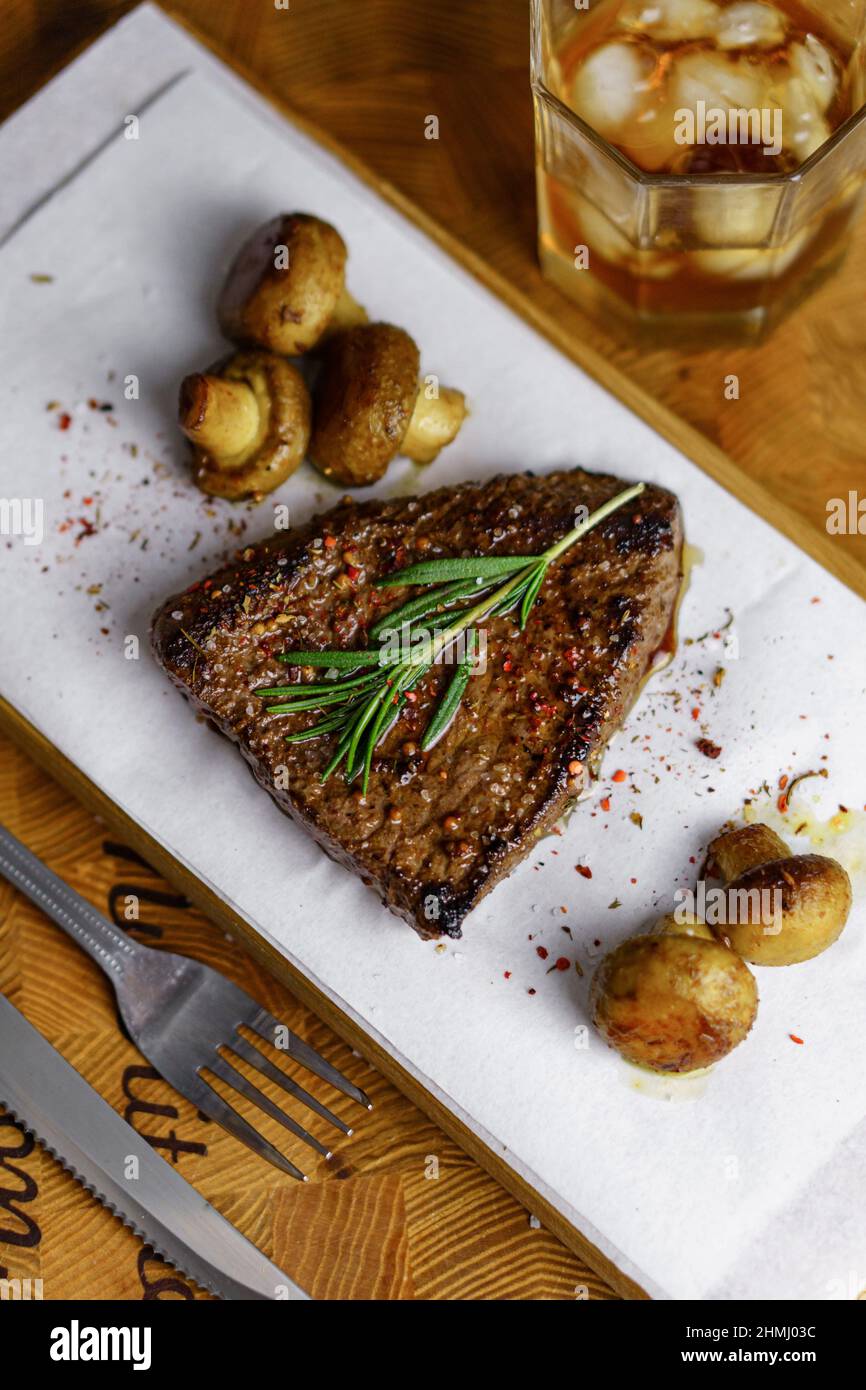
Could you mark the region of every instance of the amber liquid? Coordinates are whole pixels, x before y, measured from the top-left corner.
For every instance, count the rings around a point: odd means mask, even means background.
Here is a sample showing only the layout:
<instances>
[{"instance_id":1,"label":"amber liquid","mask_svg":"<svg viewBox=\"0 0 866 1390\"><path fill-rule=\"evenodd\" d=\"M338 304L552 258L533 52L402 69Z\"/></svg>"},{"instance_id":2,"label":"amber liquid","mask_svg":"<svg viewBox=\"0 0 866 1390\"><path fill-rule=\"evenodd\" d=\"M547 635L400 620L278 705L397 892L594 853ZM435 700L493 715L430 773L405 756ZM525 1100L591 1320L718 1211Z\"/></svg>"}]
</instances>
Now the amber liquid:
<instances>
[{"instance_id":1,"label":"amber liquid","mask_svg":"<svg viewBox=\"0 0 866 1390\"><path fill-rule=\"evenodd\" d=\"M862 180L848 177L818 209L810 226L799 225L786 242L770 235L771 227L761 229L754 239L702 241L687 213L674 225L657 227L645 242L625 237L607 216L602 189L585 187L579 178L558 177L538 162L540 254L547 275L572 296L649 320L696 322L706 319L764 327L802 298L840 262ZM586 14L578 14L554 54L551 86L566 106L573 105L574 81L589 58L609 42L634 46L650 72L647 84L651 91L668 80L671 64L684 56L710 52L713 43L704 39L662 40L621 27L625 0L606 0ZM642 166L640 142L629 139L629 130L613 133L607 128L602 136L628 159L651 174L713 179L717 175L791 174L801 162L789 148L772 157L756 146L718 145L679 146L664 160L655 146ZM723 53L723 61L739 64L745 71L788 72L792 47L812 34L832 60L836 90L822 117L821 131L828 136L851 114L853 99L848 76L850 55L794 0L775 0L788 26L783 46ZM731 187L730 197L741 200L749 197L748 182Z\"/></svg>"}]
</instances>

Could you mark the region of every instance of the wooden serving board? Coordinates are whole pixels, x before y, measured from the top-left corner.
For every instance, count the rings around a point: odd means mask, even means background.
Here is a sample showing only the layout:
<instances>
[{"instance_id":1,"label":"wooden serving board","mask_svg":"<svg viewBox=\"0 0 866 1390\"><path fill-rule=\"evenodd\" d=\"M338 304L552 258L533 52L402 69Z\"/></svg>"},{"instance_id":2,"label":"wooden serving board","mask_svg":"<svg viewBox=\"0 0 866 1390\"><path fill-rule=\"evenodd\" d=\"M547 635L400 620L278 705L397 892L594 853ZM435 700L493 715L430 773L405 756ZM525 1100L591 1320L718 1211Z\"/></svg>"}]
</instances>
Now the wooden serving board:
<instances>
[{"instance_id":1,"label":"wooden serving board","mask_svg":"<svg viewBox=\"0 0 866 1390\"><path fill-rule=\"evenodd\" d=\"M336 1109L357 1128L327 1164L299 1143L290 1152L311 1179L302 1186L256 1158L205 1118L157 1076L124 1036L109 984L82 952L6 882L0 879L0 989L134 1127L256 1245L294 1274L313 1297L323 1299L609 1299L614 1293L536 1221L405 1096L351 1052L321 1020L196 911L190 901L4 738L0 738L0 820L62 877L137 941L201 959L231 978L370 1092L375 1110L359 1120L356 1108L338 1101ZM0 1111L0 1278L29 1280L45 1300L184 1299L207 1296L154 1256ZM285 1147L285 1132L260 1114L254 1119L271 1140Z\"/></svg>"},{"instance_id":2,"label":"wooden serving board","mask_svg":"<svg viewBox=\"0 0 866 1390\"><path fill-rule=\"evenodd\" d=\"M183 852L176 853L160 828L144 828L140 822L146 817L130 815L122 803L126 800L119 784L110 793L103 788L112 781L103 757L99 769L92 761L88 772L81 765L85 760L68 757L59 746L64 740L59 731L56 737L48 737L12 704L5 702L1 709L4 726L42 765L63 782L86 804L116 827L126 842L163 873L215 922L242 939L256 958L267 966L277 977L287 982L300 1000L361 1051L384 1075L397 1084L472 1155L514 1192L553 1231L603 1273L620 1292L639 1297L644 1292L642 1283L623 1270L624 1261L619 1261L611 1253L611 1242L597 1237L590 1224L570 1215L569 1203L560 1199L550 1185L534 1180L530 1162L522 1161L507 1145L486 1131L482 1121L466 1112L441 1087L426 1080L420 1065L405 1062L398 1047L392 1046L372 1021L373 1013L362 1019L357 1008L342 1005L333 981L323 979L322 970L317 969L312 956L300 964L295 953L286 943L291 937L284 936L278 948L274 934L257 929L254 923L256 907L229 890L215 891L207 872L190 863ZM557 368L555 354L549 356L547 346L534 337L529 339L533 360L525 365L525 376L529 378L531 368L537 370L532 410L538 421L538 440L519 439L516 432L510 442L521 453L524 466L529 460L549 467L564 452L581 457L573 434L573 422L567 416L569 392L580 393L591 401L595 431L591 446L595 452L586 461L592 463L595 459L598 467L614 462L618 438L626 441L626 460L617 459L617 466L627 473L642 472L668 480L665 471L669 467L679 481L676 484L696 513L705 505L711 510L732 506L693 470L688 469L672 450L657 449L650 433L636 430L635 421L629 422L627 412L619 412L602 393L593 393L581 384L578 373L566 380L564 369ZM582 361L600 375L606 375L606 384L631 406L651 420L666 436L677 440L710 472L713 472L779 528L793 534L799 525L785 508L772 504L762 487L744 480L729 460L722 460L717 451L705 451L691 445L698 446L691 434L665 415L656 416L650 399L616 374L608 374L602 361L573 342L569 344L569 355ZM727 577L734 590L747 572L753 581L764 582L768 593L784 579L797 606L797 630L805 633L810 622L815 625L815 614L799 607L817 601L816 590L829 580L799 561L793 549L783 551L763 527L756 532L758 553L750 556L750 565L744 571L735 552L735 545L724 556ZM547 336L564 346L562 331L552 315L540 317L537 306L516 296L511 289L391 190L372 179L352 160L346 160L352 170L419 227L428 233L439 246L447 250L488 287L498 290L524 317L543 329ZM420 317L425 328L425 341L439 353L440 363L450 354L451 360L460 353L460 323L455 320L451 324L453 341L447 346L442 334L442 324L437 322L435 304L411 305L415 318ZM491 411L501 410L505 414L508 401L518 400L521 387L520 362L514 359L504 369L499 380L490 384L490 394L485 399L488 418ZM842 574L854 587L864 588L855 563L853 568L840 558L842 552L828 547L827 538L816 531L801 531L803 546L814 554L823 556L829 567ZM226 769L223 752L215 751L201 768L213 796L226 795L243 800L243 790L231 774L230 781L224 781L222 771L214 782L212 779L220 769ZM527 1106L524 1132L532 1140L545 1132L543 1085L536 1086L534 1092L524 1086L524 1104ZM466 450L477 449L480 441L483 471L490 472L497 462L494 451L501 447L501 439L494 445L477 435L474 443L471 431L484 422L474 415L467 430ZM68 188L61 190L61 199L67 194L74 200L78 188L75 166L64 167L64 151L52 153L49 150L46 159L54 162L54 180L68 178ZM400 230L406 257L417 254L425 256L431 275L441 273L431 253L423 249L423 239L414 239L411 228ZM476 971L479 959L484 966L486 950L494 961L496 948L489 931L486 935L480 922L475 932L473 947L482 947L480 955L474 957L473 971ZM362 240L362 231L367 235L369 253L369 228L378 215L370 210L370 204L362 198L358 202L358 217L354 229L359 242ZM663 837L656 837L656 852L667 858L661 881L670 884L674 875L674 863L679 863L679 849L675 856ZM571 1001L564 996L555 1002L551 1017L570 1032L574 1029L573 1018L581 1016L570 1013ZM351 914L356 911L355 898L342 879L333 887L341 912ZM713 580L698 584L703 604L712 606L715 621L721 603L727 598L713 591ZM784 745L766 737L762 753L778 765L777 760L791 756L787 736ZM18 129L23 139L37 143L38 125L33 113L24 112ZM393 939L383 940L380 947L395 958L387 963L392 972L405 953L405 943ZM734 1059L733 1068L720 1077L719 1084L737 1091L737 1077L743 1077L739 1058ZM733 808L730 791L724 800L720 799L719 811L706 811L703 833L709 830L708 816L714 817L714 827L725 812L722 807ZM389 307L395 318L412 302L405 286L402 302L389 306L385 297L384 307L379 310L388 317ZM556 403L563 420L563 433L559 437L544 412L549 407L552 412ZM174 576L187 564L169 547L166 552L166 563ZM107 705L97 705L107 738L112 738L111 711ZM456 447L447 467L467 469L469 454L464 459ZM189 267L190 247L175 247L178 273L183 263ZM134 745L125 752L117 745L117 757L126 758L131 776L134 767ZM316 894L315 876L319 871L310 860L307 896ZM745 512L737 512L737 527L742 527L742 534L748 535L751 520ZM531 1021L526 1013L517 1015L522 1021L516 1026L530 1031L538 1025L537 1017ZM171 284L171 260L167 262L169 294L175 295L179 302L183 287ZM635 861L643 854L642 863L646 864L647 842L633 842ZM256 803L256 811L250 811L263 825L268 813L264 803ZM98 124L83 133L91 148L97 143ZM778 614L781 629L785 612L780 609L778 591L770 611ZM749 599L752 628L759 619L753 593ZM136 19L136 23L147 26L154 24L152 10ZM161 706L172 725L177 721L174 706ZM634 1102L633 1097L622 1094L624 1111L630 1115ZM192 310L196 322L206 320L198 300ZM347 945L355 944L355 934L361 942L360 921L353 924L353 939L347 938ZM568 1135L568 1117L561 1113L546 1116L567 1125L563 1132ZM465 301L477 304L477 295L473 299L468 280L464 286ZM571 1126L570 1142L584 1143L584 1137ZM522 1063L515 1056L514 1065L533 1066L532 1049ZM636 902L629 911L637 929L640 909ZM606 1127L601 1123L594 1136L586 1136L587 1142L596 1142ZM539 1105L540 1124L534 1124L530 1107ZM732 1113L722 1094L720 1116ZM738 776L738 787L750 786L744 771ZM516 901L517 883L508 886L512 904ZM571 1105L572 1096L562 1088L557 1094ZM394 260L395 285L399 282L400 260ZM297 923L297 941L302 941L304 924ZM785 1068L790 1066L790 1054L779 1064L786 1075ZM843 591L833 588L834 603L843 603L838 597ZM153 769L152 758L142 774L146 778ZM755 632L753 654L762 640ZM478 1001L477 978L470 984ZM483 1049L475 1052L475 1062L481 1063ZM199 94L199 113L203 90L199 85L194 90ZM418 974L418 957L413 958L412 969ZM789 661L789 672L795 672L796 661ZM165 99L170 102L183 97L171 94ZM548 426L548 434L542 443L543 426ZM206 140L206 131L198 131L203 144ZM268 835L273 834L274 822L269 822ZM145 724L148 705L142 706ZM539 372L548 372L539 384ZM182 499L176 504L182 508L188 503ZM304 883L299 884L301 897L304 896ZM99 168L105 176L105 165L100 161ZM167 33L166 44L175 42ZM104 203L106 219L111 211ZM763 540L766 538L766 555L763 554ZM324 155L322 163L332 168ZM442 481L451 481L446 471ZM166 699L177 699L166 691ZM148 93L138 90L139 99ZM45 100L50 102L52 92L47 93ZM143 341L139 331L135 341ZM460 986L455 983L454 989L459 994ZM517 466L513 459L506 466ZM749 1073L745 1073L747 1084L750 1084ZM644 1112L645 1119L651 1119L648 1111ZM650 900L643 905L645 914ZM687 863L688 849L683 850ZM295 123L306 129L302 121ZM357 910L366 912L362 904ZM166 500L163 486L162 502ZM154 507L160 499L154 497ZM621 906L617 901L609 906ZM766 1213L759 1214L762 1222ZM189 741L194 734L185 735ZM418 988L420 975L414 985ZM309 942L314 953L316 946ZM635 1126L639 1118L635 1112ZM714 621L709 623L711 633Z\"/></svg>"}]
</instances>

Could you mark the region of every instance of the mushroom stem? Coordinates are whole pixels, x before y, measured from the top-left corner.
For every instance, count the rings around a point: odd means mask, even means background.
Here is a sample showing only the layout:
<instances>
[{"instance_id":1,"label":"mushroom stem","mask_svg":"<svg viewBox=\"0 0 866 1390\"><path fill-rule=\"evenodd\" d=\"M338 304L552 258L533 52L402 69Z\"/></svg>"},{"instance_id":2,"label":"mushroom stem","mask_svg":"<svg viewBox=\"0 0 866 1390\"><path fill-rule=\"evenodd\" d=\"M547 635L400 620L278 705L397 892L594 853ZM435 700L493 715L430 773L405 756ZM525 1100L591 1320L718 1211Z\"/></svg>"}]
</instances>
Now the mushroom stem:
<instances>
[{"instance_id":1,"label":"mushroom stem","mask_svg":"<svg viewBox=\"0 0 866 1390\"><path fill-rule=\"evenodd\" d=\"M418 464L429 464L436 458L441 449L451 443L458 433L466 415L465 395L457 389L442 387L436 396L428 398L426 388L422 385L418 393L412 415L400 449L402 454Z\"/></svg>"},{"instance_id":2,"label":"mushroom stem","mask_svg":"<svg viewBox=\"0 0 866 1390\"><path fill-rule=\"evenodd\" d=\"M780 859L787 859L790 853L789 849L776 833L763 824L754 824L720 835L710 846L708 867L715 869L723 880L728 883L750 870Z\"/></svg>"},{"instance_id":3,"label":"mushroom stem","mask_svg":"<svg viewBox=\"0 0 866 1390\"><path fill-rule=\"evenodd\" d=\"M337 301L330 321L327 327L325 336L329 336L335 332L369 322L369 317L366 311L348 291L344 286Z\"/></svg>"},{"instance_id":4,"label":"mushroom stem","mask_svg":"<svg viewBox=\"0 0 866 1390\"><path fill-rule=\"evenodd\" d=\"M188 375L181 384L179 399L179 421L182 431L195 445L219 458L238 458L253 447L261 429L260 407L254 391L244 382L210 374Z\"/></svg>"}]
</instances>

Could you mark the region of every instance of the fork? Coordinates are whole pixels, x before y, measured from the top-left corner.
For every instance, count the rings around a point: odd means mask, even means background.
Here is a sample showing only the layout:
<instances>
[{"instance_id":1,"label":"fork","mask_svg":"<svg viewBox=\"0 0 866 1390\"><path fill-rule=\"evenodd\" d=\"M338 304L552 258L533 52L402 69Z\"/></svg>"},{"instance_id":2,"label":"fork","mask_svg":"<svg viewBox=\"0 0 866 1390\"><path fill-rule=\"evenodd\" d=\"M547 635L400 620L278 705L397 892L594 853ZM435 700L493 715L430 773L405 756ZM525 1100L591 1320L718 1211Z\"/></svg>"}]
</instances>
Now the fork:
<instances>
[{"instance_id":1,"label":"fork","mask_svg":"<svg viewBox=\"0 0 866 1390\"><path fill-rule=\"evenodd\" d=\"M278 1106L231 1063L219 1050L225 1048L347 1136L354 1131L238 1032L241 1025L368 1110L373 1109L365 1093L241 989L212 968L190 958L141 945L122 932L0 825L0 872L86 951L111 979L121 1016L133 1041L162 1077L202 1112L279 1169L297 1179L307 1181L305 1174L252 1126L201 1074L205 1068L327 1159L333 1157L330 1149Z\"/></svg>"}]
</instances>

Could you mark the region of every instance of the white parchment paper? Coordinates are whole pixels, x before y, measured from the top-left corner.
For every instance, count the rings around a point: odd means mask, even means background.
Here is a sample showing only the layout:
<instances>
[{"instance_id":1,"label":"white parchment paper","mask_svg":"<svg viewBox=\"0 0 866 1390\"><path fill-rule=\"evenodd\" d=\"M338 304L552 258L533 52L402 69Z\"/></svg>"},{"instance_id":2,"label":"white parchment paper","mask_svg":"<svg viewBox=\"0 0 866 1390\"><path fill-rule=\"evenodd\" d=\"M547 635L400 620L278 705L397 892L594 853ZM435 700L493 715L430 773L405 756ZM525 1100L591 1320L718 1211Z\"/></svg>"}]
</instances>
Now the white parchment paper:
<instances>
[{"instance_id":1,"label":"white parchment paper","mask_svg":"<svg viewBox=\"0 0 866 1390\"><path fill-rule=\"evenodd\" d=\"M277 947L623 1268L657 1297L852 1297L866 1285L866 1130L864 872L866 609L858 599L728 495L532 331L327 154L279 118L159 13L145 6L106 37L0 131L2 325L0 352L0 497L43 500L43 540L0 536L4 632L0 653L0 691L71 760ZM148 619L161 598L204 574L239 544L270 532L273 502L286 502L299 522L338 495L307 466L257 509L206 500L191 487L173 417L177 380L222 353L212 303L232 251L247 230L279 209L307 208L336 223L350 244L350 288L379 317L406 325L422 346L424 366L467 391L473 411L458 441L427 472L397 463L378 491L412 491L506 470L579 464L660 482L681 496L690 540L702 552L681 617L684 642L672 667L652 683L610 751L593 797L470 917L462 943L423 944L283 817L254 785L236 752L197 721L148 656ZM587 984L599 955L672 903L675 889L692 884L705 844L749 799L802 849L833 814L825 844L848 864L861 895L841 942L814 963L759 974L760 1015L749 1041L705 1079L655 1082L628 1069L585 1028ZM797 817L774 811L779 776L825 767L829 778L804 784ZM724 750L711 762L695 746L704 734ZM125 138L123 117L141 111L137 140Z\"/></svg>"}]
</instances>

